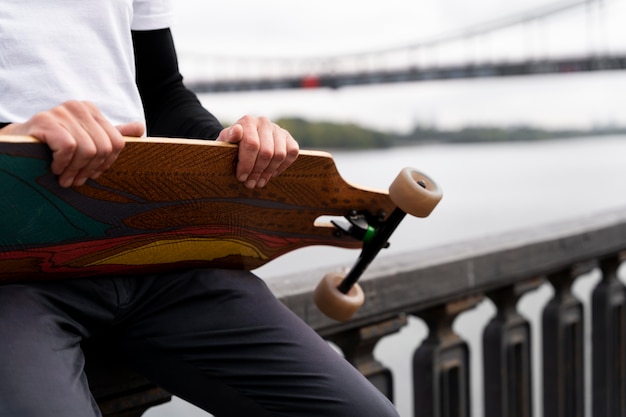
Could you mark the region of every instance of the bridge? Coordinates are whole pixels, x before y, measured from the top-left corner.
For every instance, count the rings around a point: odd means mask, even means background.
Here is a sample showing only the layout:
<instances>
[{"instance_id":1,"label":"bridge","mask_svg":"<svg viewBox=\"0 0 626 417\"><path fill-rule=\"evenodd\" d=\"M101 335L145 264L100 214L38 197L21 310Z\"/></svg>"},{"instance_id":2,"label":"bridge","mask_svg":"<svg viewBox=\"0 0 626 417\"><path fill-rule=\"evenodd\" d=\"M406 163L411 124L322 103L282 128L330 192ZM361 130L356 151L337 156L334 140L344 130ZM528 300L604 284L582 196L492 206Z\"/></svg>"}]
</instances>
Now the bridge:
<instances>
[{"instance_id":1,"label":"bridge","mask_svg":"<svg viewBox=\"0 0 626 417\"><path fill-rule=\"evenodd\" d=\"M622 5L618 0L572 0L553 4L466 28L429 39L385 49L342 55L305 58L263 57L200 56L193 59L197 74L189 78L187 85L197 93L207 93L286 89L341 88L346 86L458 79L617 70L626 69L626 38L608 24ZM570 42L552 50L546 50L554 47L543 45L555 30L559 39L568 38Z\"/></svg>"}]
</instances>

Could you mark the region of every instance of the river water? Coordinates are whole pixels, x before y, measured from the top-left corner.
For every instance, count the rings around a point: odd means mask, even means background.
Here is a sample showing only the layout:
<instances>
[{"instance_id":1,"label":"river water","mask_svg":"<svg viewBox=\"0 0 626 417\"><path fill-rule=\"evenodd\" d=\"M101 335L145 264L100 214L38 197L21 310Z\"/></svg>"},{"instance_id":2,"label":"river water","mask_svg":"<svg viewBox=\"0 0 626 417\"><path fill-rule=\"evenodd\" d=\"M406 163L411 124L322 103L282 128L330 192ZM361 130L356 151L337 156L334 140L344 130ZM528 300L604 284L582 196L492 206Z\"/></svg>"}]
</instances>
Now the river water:
<instances>
[{"instance_id":1,"label":"river water","mask_svg":"<svg viewBox=\"0 0 626 417\"><path fill-rule=\"evenodd\" d=\"M351 183L385 190L403 166L411 166L423 171L439 183L444 192L443 200L430 217L424 219L406 218L391 238L391 247L378 255L403 254L410 257L412 252L422 249L529 227L540 227L544 224L585 216L601 215L606 210L626 208L626 136L606 136L531 142L475 144L437 144L393 149L334 153L337 166L343 177ZM375 353L378 359L394 370L395 398L402 417L410 417L412 413L410 371L412 354L426 335L425 328L418 319L411 319L410 324L397 335L380 341ZM296 274L303 269L343 265L350 266L358 252L333 248L307 248L284 256L256 271L260 276L272 280L286 274ZM482 416L481 376L479 367L481 330L495 310L486 300L474 310L459 317L455 323L455 330L469 341L473 363L472 400L473 415ZM172 403L148 410L145 417L161 417L170 416L199 417L207 414L175 398ZM551 290L545 285L531 296L523 299L518 308L533 322L533 332L539 332L540 326L534 326L540 306L550 298ZM576 290L584 300L597 277L592 275L578 282ZM540 416L540 393L536 386L534 400L536 415ZM539 333L532 335L537 344ZM535 367L540 362L533 357Z\"/></svg>"}]
</instances>

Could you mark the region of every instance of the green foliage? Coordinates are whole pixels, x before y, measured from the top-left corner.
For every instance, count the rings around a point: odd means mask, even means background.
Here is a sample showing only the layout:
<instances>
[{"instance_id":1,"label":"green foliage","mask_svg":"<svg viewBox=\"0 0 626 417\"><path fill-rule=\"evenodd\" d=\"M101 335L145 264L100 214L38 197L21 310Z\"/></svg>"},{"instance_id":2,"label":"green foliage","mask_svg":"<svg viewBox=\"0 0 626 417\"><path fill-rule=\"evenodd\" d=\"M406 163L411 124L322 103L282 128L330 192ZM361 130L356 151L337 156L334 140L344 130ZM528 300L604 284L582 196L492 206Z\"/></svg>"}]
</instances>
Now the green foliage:
<instances>
[{"instance_id":1,"label":"green foliage","mask_svg":"<svg viewBox=\"0 0 626 417\"><path fill-rule=\"evenodd\" d=\"M361 149L382 148L429 143L462 143L485 142L528 141L614 134L626 134L626 128L618 127L610 127L585 130L548 130L525 126L502 127L480 126L465 127L457 130L439 130L434 128L418 126L412 131L406 134L379 131L370 129L351 123L344 124L324 121L314 122L299 118L283 118L275 121L282 127L288 130L299 143L302 149Z\"/></svg>"},{"instance_id":2,"label":"green foliage","mask_svg":"<svg viewBox=\"0 0 626 417\"><path fill-rule=\"evenodd\" d=\"M457 143L531 141L561 138L570 138L586 136L598 136L612 134L622 134L626 133L626 129L618 127L586 130L548 130L524 126L518 126L503 128L499 127L479 126L467 127L457 130L439 130L427 128L422 128L418 126L410 133L402 137L400 140L403 144L410 144L434 142Z\"/></svg>"},{"instance_id":3,"label":"green foliage","mask_svg":"<svg viewBox=\"0 0 626 417\"><path fill-rule=\"evenodd\" d=\"M393 146L396 138L394 134L381 132L365 128L352 123L346 124L327 122L312 122L299 118L284 118L278 120L277 124L289 131L298 142L303 149L340 149L344 148L355 149L383 148Z\"/></svg>"}]
</instances>

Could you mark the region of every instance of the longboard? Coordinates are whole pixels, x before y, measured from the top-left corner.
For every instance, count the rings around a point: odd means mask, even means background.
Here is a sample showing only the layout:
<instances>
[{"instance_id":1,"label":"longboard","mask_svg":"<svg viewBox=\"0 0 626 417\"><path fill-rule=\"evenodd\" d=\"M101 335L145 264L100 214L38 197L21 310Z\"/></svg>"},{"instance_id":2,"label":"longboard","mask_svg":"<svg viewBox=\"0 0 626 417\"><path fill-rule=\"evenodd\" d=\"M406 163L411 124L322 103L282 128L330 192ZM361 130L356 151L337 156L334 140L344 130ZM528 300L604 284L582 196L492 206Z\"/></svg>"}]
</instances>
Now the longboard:
<instances>
[{"instance_id":1,"label":"longboard","mask_svg":"<svg viewBox=\"0 0 626 417\"><path fill-rule=\"evenodd\" d=\"M238 148L234 145L212 141L158 138L127 138L125 147L112 167L98 178L78 187L62 188L50 170L51 154L46 145L30 137L2 136L0 142L0 282L84 277L102 275L147 273L189 268L219 268L253 270L288 252L310 245L328 245L346 248L362 248L380 225L384 225L397 207L388 192L355 186L341 179L331 154L304 150L288 169L261 189L248 189L234 177ZM428 183L408 192L410 211L419 211L418 215L428 215L442 196L438 187L425 175L412 173ZM322 216L346 217L348 225L319 221Z\"/></svg>"}]
</instances>

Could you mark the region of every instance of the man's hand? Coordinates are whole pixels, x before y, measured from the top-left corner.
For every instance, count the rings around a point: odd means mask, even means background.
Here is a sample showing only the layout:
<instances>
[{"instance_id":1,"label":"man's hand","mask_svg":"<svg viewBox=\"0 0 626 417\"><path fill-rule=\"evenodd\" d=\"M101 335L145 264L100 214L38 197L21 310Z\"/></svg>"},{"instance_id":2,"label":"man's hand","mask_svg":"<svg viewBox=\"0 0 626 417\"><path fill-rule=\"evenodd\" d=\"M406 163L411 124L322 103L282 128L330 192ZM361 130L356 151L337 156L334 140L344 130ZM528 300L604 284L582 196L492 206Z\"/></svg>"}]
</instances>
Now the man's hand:
<instances>
[{"instance_id":1,"label":"man's hand","mask_svg":"<svg viewBox=\"0 0 626 417\"><path fill-rule=\"evenodd\" d=\"M84 184L88 178L94 179L111 166L123 148L125 143L123 136L142 136L145 130L144 125L138 122L117 126L112 126L92 103L81 101L69 101L47 111L36 114L26 122L11 124L0 130L0 134L15 135L27 135L35 137L48 145L53 152L52 172L58 175L60 186L67 187Z\"/></svg>"},{"instance_id":2,"label":"man's hand","mask_svg":"<svg viewBox=\"0 0 626 417\"><path fill-rule=\"evenodd\" d=\"M237 178L249 188L264 187L271 178L281 173L296 160L299 152L299 146L290 133L263 117L244 116L230 127L222 130L217 140L227 142L239 144L238 163L236 173Z\"/></svg>"}]
</instances>

